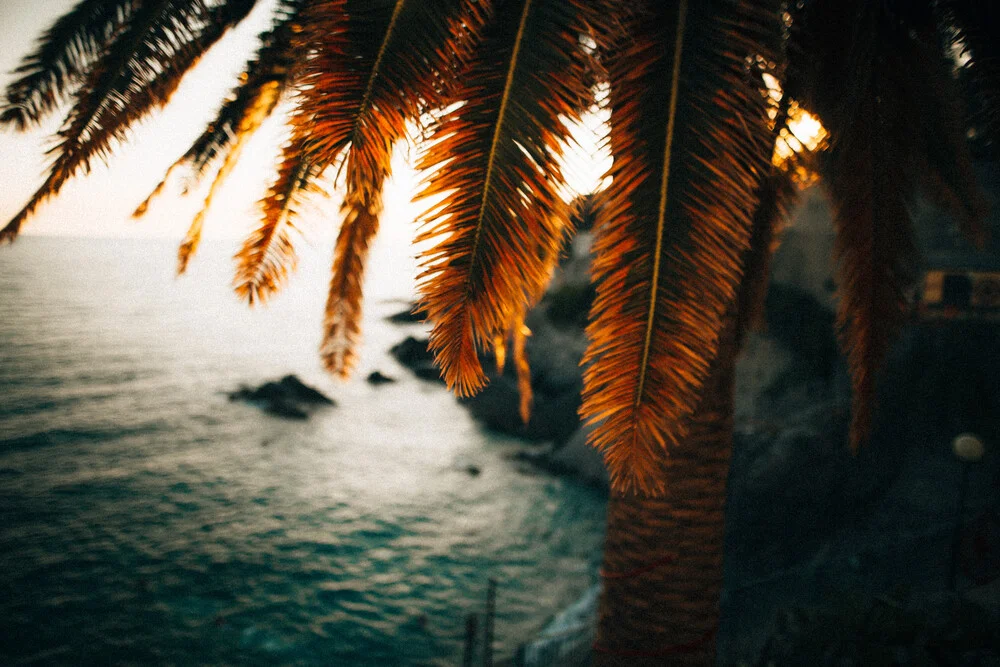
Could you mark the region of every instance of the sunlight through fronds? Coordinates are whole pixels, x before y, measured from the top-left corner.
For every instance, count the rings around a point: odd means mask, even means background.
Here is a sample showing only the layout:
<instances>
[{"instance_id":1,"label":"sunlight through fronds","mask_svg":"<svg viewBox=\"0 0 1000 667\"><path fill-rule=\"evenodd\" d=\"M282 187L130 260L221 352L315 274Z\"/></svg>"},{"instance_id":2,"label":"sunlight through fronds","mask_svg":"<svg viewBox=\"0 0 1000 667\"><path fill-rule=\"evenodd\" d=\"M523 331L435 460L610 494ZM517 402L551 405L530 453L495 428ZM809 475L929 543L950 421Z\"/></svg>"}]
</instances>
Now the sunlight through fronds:
<instances>
[{"instance_id":1,"label":"sunlight through fronds","mask_svg":"<svg viewBox=\"0 0 1000 667\"><path fill-rule=\"evenodd\" d=\"M815 151L823 145L829 135L818 119L797 104L793 104L789 109L787 125L781 130L772 158L772 163L779 167L785 166L794 155L802 153Z\"/></svg>"},{"instance_id":2,"label":"sunlight through fronds","mask_svg":"<svg viewBox=\"0 0 1000 667\"><path fill-rule=\"evenodd\" d=\"M145 214L153 200L160 194L175 171L182 167L190 168L196 181L200 179L219 155L223 155L223 165L237 160L242 147L274 111L289 86L293 83L306 47L298 36L302 30L300 13L307 0L284 0L278 5L276 22L273 28L260 36L261 43L253 59L248 62L236 87L220 107L215 117L185 153L169 167L163 178L150 194L134 211L133 217L138 218ZM212 188L216 189L228 174L228 168L221 178L216 175Z\"/></svg>"},{"instance_id":3,"label":"sunlight through fronds","mask_svg":"<svg viewBox=\"0 0 1000 667\"><path fill-rule=\"evenodd\" d=\"M235 138L227 148L222 162L205 198L201 209L196 215L178 251L178 260L177 275L184 273L200 242L204 221L214 198L223 185L239 159L243 148L263 122L272 112L280 99L281 87L278 82L272 82L262 87L260 94L243 117L235 131Z\"/></svg>"},{"instance_id":4,"label":"sunlight through fronds","mask_svg":"<svg viewBox=\"0 0 1000 667\"><path fill-rule=\"evenodd\" d=\"M421 255L420 297L432 326L430 344L447 385L462 397L478 392L487 382L476 349L489 347L497 336L505 335L528 302L543 289L551 273L548 262L553 254L558 255L567 230L566 204L559 194L563 179L558 159L570 134L565 119L576 120L593 102L587 83L589 59L578 38L587 31L592 4L570 0L523 0L507 4L491 26L472 63L459 81L458 97L466 102L442 116L418 165L427 174L420 198L438 198L423 216L419 241L435 244Z\"/></svg>"},{"instance_id":5,"label":"sunlight through fronds","mask_svg":"<svg viewBox=\"0 0 1000 667\"><path fill-rule=\"evenodd\" d=\"M397 0L382 5L331 0L314 3L306 12L310 41L316 47L300 87L299 108L292 121L296 132L304 137L309 159L321 167L343 159L344 219L337 243L320 353L329 371L346 377L355 358L354 348L360 338L361 296L365 256L378 226L383 185L390 174L393 145L407 138L408 124L418 120L427 109L444 105L449 94L444 84L452 79L447 74L462 66L489 11L490 3L471 0Z\"/></svg>"}]
</instances>

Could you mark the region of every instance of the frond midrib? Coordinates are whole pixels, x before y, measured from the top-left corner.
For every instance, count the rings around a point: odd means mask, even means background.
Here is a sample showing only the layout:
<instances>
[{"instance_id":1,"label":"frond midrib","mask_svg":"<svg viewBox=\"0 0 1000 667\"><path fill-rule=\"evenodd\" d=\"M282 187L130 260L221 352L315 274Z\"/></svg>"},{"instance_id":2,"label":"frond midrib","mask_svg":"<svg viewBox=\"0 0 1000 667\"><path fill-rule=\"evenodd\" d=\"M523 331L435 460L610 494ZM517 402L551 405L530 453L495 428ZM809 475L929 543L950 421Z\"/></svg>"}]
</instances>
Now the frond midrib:
<instances>
[{"instance_id":1,"label":"frond midrib","mask_svg":"<svg viewBox=\"0 0 1000 667\"><path fill-rule=\"evenodd\" d=\"M642 357L634 402L636 409L641 404L644 390L654 329L654 321L656 313L659 278L662 260L662 246L665 224L670 171L670 163L675 129L679 87L681 61L687 6L687 0L682 0L679 4L671 84L670 103L663 157L663 169L660 185L657 224L649 302Z\"/></svg>"},{"instance_id":2,"label":"frond midrib","mask_svg":"<svg viewBox=\"0 0 1000 667\"><path fill-rule=\"evenodd\" d=\"M521 46L533 0L525 0L516 35L495 124L487 161L486 172L483 181L483 189L470 256L471 260L464 286L464 293L467 300L472 290L472 277L475 273L474 268L478 257L487 205L492 187L492 182L498 148L509 101L515 73L517 69Z\"/></svg>"},{"instance_id":3,"label":"frond midrib","mask_svg":"<svg viewBox=\"0 0 1000 667\"><path fill-rule=\"evenodd\" d=\"M350 142L353 147L361 135L361 119L366 116L371 105L375 83L377 77L389 45L392 40L401 10L408 0L396 0L390 21L369 74L365 90L355 115L350 136Z\"/></svg>"}]
</instances>

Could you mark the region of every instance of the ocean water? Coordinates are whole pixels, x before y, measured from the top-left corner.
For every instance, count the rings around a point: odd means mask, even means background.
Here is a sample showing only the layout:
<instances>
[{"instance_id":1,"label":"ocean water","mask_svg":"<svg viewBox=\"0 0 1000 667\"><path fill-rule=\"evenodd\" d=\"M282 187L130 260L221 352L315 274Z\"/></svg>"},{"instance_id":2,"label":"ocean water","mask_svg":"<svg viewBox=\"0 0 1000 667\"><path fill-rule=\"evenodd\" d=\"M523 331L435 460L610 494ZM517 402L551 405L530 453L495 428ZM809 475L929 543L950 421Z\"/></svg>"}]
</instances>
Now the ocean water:
<instances>
[{"instance_id":1,"label":"ocean water","mask_svg":"<svg viewBox=\"0 0 1000 667\"><path fill-rule=\"evenodd\" d=\"M412 378L387 355L389 346L422 327L390 325L382 319L409 299L413 263L403 251L377 247L371 262L363 354L355 378L344 384L323 374L316 355L327 271L325 249L306 247L300 271L288 289L264 309L248 310L229 291L233 242L207 243L185 278L173 279L174 244L160 241L26 237L0 252L0 664L73 664L454 665L460 661L465 615L483 612L488 577L498 580L495 653L503 660L547 620L592 585L603 534L604 504L598 493L573 481L529 473L505 457L516 443L482 431L441 386ZM321 389L339 403L300 423L276 418L225 396L241 384L257 384L290 373ZM395 384L372 388L362 379L375 368L400 380ZM483 469L477 477L464 471L470 463Z\"/></svg>"}]
</instances>

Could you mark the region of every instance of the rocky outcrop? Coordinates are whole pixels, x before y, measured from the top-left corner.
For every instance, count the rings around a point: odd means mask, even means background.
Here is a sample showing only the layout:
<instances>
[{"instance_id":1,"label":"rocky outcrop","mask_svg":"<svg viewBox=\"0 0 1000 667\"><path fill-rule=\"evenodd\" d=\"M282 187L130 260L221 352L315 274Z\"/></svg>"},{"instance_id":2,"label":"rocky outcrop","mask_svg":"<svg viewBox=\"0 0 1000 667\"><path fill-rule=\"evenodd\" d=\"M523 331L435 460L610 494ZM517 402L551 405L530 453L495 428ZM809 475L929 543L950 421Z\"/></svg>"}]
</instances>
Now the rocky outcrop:
<instances>
[{"instance_id":1,"label":"rocky outcrop","mask_svg":"<svg viewBox=\"0 0 1000 667\"><path fill-rule=\"evenodd\" d=\"M277 381L269 381L255 388L244 386L229 394L229 401L243 401L259 405L265 412L288 419L304 420L309 417L313 409L323 406L334 406L335 402L317 390L305 384L294 375L288 375Z\"/></svg>"},{"instance_id":2,"label":"rocky outcrop","mask_svg":"<svg viewBox=\"0 0 1000 667\"><path fill-rule=\"evenodd\" d=\"M536 443L546 442L561 446L580 429L578 411L582 386L582 374L579 364L587 344L582 327L593 294L589 279L589 258L590 234L582 233L569 246L566 259L557 271L549 290L539 305L529 313L525 322L533 334L527 339L526 352L532 374L531 382L534 400L531 417L526 425L519 416L519 394L514 364L508 364L503 373L496 372L494 359L488 354L481 355L490 382L479 394L461 400L476 419L489 429ZM389 350L396 360L423 380L440 381L440 375L427 348L427 340L410 336ZM393 316L396 323L406 323L412 310Z\"/></svg>"}]
</instances>

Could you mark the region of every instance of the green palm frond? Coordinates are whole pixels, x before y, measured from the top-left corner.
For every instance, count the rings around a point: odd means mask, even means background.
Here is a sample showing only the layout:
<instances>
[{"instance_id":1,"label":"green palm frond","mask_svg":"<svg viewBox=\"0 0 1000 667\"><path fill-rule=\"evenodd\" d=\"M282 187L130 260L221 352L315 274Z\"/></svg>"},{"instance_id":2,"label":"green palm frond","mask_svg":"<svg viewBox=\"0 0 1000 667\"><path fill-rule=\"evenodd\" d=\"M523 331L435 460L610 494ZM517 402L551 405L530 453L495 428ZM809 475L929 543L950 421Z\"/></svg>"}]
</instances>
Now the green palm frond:
<instances>
[{"instance_id":1,"label":"green palm frond","mask_svg":"<svg viewBox=\"0 0 1000 667\"><path fill-rule=\"evenodd\" d=\"M142 3L138 0L82 0L58 20L40 37L37 49L24 58L21 64L14 72L21 76L7 86L5 103L0 111L0 125L12 125L21 131L37 124L67 98L83 80L85 74L102 55L107 46L133 17Z\"/></svg>"},{"instance_id":2,"label":"green palm frond","mask_svg":"<svg viewBox=\"0 0 1000 667\"><path fill-rule=\"evenodd\" d=\"M484 36L483 44L459 82L458 97L465 101L442 116L418 165L428 173L420 197L441 197L424 215L420 241L436 242L423 256L419 290L432 327L430 343L447 384L460 395L470 395L486 384L476 347L488 347L496 337L504 335L549 278L549 261L563 242L568 214L559 193L563 179L558 163L563 143L570 139L566 121L574 119L591 103L586 53L580 46L580 36L588 31L589 6L581 0L526 0L506 3Z\"/></svg>"},{"instance_id":3,"label":"green palm frond","mask_svg":"<svg viewBox=\"0 0 1000 667\"><path fill-rule=\"evenodd\" d=\"M393 145L407 136L407 123L416 121L424 110L443 105L442 72L454 70L465 57L488 12L489 3L470 0L401 0L374 2L336 0L318 3L308 11L315 49L300 87L299 108L293 120L296 132L309 138L306 147L312 162L327 166L342 156L345 192L343 225L337 242L325 320L322 356L330 372L347 375L355 358L353 350L360 337L361 285L367 250L378 227L383 183L390 173Z\"/></svg>"},{"instance_id":4,"label":"green palm frond","mask_svg":"<svg viewBox=\"0 0 1000 667\"><path fill-rule=\"evenodd\" d=\"M243 0L208 6L203 0L154 0L142 5L88 72L74 98L74 103L63 126L58 133L59 142L52 150L53 160L44 183L23 208L0 232L0 242L14 240L24 222L43 201L55 194L76 173L89 170L92 158L108 158L116 143L126 141L129 128L138 120L167 103L184 75L227 30L245 17L253 7L255 0Z\"/></svg>"},{"instance_id":5,"label":"green palm frond","mask_svg":"<svg viewBox=\"0 0 1000 667\"><path fill-rule=\"evenodd\" d=\"M750 238L751 219L758 197L757 186L769 164L771 140L763 93L746 70L756 56L774 57L760 49L781 29L774 2L682 0L676 3L649 2L630 22L627 39L610 49L607 61L610 83L610 145L615 158L595 240L593 273L598 292L592 307L581 416L594 427L590 442L603 451L615 489L662 493L667 482L657 476L659 459L683 437L685 422L696 406L742 274L742 259Z\"/></svg>"},{"instance_id":6,"label":"green palm frond","mask_svg":"<svg viewBox=\"0 0 1000 667\"><path fill-rule=\"evenodd\" d=\"M952 97L945 60L918 37L918 33L880 2L816 0L803 17L803 30L813 52L806 62L813 68L807 78L813 85L804 91L806 104L817 112L830 134L830 147L819 166L833 204L839 279L838 328L852 374L854 389L851 444L856 449L869 435L877 376L886 354L907 313L906 291L915 277L917 256L908 206L920 192L949 207L970 232L976 231L983 211L959 114Z\"/></svg>"}]
</instances>

